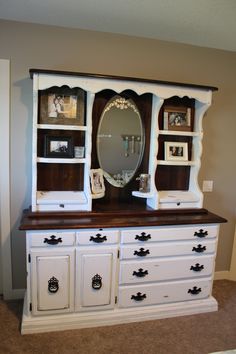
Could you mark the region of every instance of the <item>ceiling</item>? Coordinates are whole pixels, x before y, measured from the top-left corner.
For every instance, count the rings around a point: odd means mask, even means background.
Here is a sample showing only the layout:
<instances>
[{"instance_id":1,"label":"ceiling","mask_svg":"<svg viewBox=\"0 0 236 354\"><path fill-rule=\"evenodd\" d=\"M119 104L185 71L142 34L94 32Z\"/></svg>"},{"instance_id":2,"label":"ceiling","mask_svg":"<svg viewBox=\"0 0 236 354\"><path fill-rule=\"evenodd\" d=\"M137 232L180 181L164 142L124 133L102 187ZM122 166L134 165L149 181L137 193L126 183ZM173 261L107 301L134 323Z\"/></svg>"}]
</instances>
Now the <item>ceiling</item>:
<instances>
[{"instance_id":1,"label":"ceiling","mask_svg":"<svg viewBox=\"0 0 236 354\"><path fill-rule=\"evenodd\" d=\"M133 36L151 38L188 44L231 51L236 51L236 0L0 0L0 19L10 20L41 24L74 28L129 35Z\"/></svg>"}]
</instances>

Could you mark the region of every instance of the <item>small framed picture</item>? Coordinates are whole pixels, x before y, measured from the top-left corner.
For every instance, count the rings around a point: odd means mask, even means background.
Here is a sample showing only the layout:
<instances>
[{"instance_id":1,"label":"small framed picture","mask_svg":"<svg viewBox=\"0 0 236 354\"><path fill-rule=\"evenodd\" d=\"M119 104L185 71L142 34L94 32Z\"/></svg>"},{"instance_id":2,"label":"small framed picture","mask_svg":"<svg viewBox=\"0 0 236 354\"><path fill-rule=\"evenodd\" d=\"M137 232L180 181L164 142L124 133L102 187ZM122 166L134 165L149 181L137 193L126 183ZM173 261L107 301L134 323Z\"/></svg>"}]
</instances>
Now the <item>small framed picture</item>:
<instances>
[{"instance_id":1,"label":"small framed picture","mask_svg":"<svg viewBox=\"0 0 236 354\"><path fill-rule=\"evenodd\" d=\"M170 161L188 161L188 143L176 142L165 142L165 160Z\"/></svg>"},{"instance_id":2,"label":"small framed picture","mask_svg":"<svg viewBox=\"0 0 236 354\"><path fill-rule=\"evenodd\" d=\"M164 112L164 130L172 130L187 131L191 131L191 108L187 107L165 107Z\"/></svg>"},{"instance_id":3,"label":"small framed picture","mask_svg":"<svg viewBox=\"0 0 236 354\"><path fill-rule=\"evenodd\" d=\"M75 89L54 87L46 90L39 91L39 102L40 106L39 123L42 124L49 124L72 125L84 125L85 101L85 93L82 89L76 88Z\"/></svg>"},{"instance_id":4,"label":"small framed picture","mask_svg":"<svg viewBox=\"0 0 236 354\"><path fill-rule=\"evenodd\" d=\"M58 136L54 136L46 135L44 138L44 157L51 158L73 158L74 156L74 150L73 141L72 137Z\"/></svg>"},{"instance_id":5,"label":"small framed picture","mask_svg":"<svg viewBox=\"0 0 236 354\"><path fill-rule=\"evenodd\" d=\"M104 196L105 192L105 187L104 183L103 170L101 169L91 169L90 173L90 177L92 194L96 195L100 195Z\"/></svg>"}]
</instances>

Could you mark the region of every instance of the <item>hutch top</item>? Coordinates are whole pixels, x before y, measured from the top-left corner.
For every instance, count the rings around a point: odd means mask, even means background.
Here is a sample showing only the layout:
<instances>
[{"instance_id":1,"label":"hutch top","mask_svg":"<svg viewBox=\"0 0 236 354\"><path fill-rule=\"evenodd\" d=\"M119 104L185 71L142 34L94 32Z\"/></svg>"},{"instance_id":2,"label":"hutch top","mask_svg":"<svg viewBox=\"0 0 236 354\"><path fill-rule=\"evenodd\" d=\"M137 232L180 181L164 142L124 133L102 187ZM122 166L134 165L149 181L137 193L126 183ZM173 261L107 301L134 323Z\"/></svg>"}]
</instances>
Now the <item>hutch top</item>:
<instances>
[{"instance_id":1,"label":"hutch top","mask_svg":"<svg viewBox=\"0 0 236 354\"><path fill-rule=\"evenodd\" d=\"M134 209L166 210L171 209L201 209L203 204L203 195L198 184L198 175L202 150L202 118L211 104L212 92L218 89L214 87L124 77L108 76L69 72L61 72L50 70L30 69L30 74L33 81L33 136L32 191L32 212L66 211L87 211L102 209Z\"/></svg>"}]
</instances>

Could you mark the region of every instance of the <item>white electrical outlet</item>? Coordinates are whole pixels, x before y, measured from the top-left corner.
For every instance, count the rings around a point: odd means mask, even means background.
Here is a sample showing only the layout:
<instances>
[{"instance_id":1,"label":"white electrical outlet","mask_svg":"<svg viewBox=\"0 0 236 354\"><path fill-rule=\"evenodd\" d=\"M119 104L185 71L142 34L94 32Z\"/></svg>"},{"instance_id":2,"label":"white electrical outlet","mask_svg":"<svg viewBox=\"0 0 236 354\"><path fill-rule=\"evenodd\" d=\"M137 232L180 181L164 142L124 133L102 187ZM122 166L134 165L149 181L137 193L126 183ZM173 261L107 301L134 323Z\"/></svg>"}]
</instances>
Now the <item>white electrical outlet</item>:
<instances>
[{"instance_id":1,"label":"white electrical outlet","mask_svg":"<svg viewBox=\"0 0 236 354\"><path fill-rule=\"evenodd\" d=\"M203 192L212 192L213 190L213 181L212 181L207 180L203 181Z\"/></svg>"}]
</instances>

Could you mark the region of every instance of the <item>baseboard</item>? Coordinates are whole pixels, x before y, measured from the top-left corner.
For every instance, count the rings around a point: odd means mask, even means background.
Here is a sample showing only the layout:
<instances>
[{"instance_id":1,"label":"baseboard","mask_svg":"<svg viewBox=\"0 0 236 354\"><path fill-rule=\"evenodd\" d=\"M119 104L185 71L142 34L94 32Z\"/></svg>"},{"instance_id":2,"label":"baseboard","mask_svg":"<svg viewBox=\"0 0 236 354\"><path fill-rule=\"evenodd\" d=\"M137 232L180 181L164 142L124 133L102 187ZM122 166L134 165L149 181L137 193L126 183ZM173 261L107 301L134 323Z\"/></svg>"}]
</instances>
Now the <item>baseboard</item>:
<instances>
[{"instance_id":1,"label":"baseboard","mask_svg":"<svg viewBox=\"0 0 236 354\"><path fill-rule=\"evenodd\" d=\"M24 295L26 290L24 289L10 289L12 290L8 291L3 294L4 298L4 300L8 301L9 300L13 300L24 299Z\"/></svg>"},{"instance_id":2,"label":"baseboard","mask_svg":"<svg viewBox=\"0 0 236 354\"><path fill-rule=\"evenodd\" d=\"M230 280L230 271L218 271L214 273L214 280Z\"/></svg>"}]
</instances>

